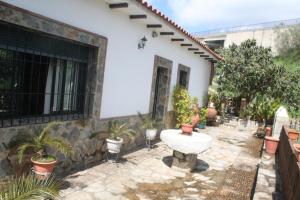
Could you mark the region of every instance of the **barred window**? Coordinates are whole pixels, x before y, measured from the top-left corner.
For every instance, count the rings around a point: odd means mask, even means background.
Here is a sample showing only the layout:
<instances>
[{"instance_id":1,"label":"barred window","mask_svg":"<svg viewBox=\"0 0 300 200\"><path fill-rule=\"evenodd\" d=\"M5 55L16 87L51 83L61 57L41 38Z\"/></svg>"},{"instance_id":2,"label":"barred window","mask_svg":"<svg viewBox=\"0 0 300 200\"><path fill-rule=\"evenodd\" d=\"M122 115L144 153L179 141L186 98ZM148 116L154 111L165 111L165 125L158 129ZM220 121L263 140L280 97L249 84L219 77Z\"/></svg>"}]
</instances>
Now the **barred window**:
<instances>
[{"instance_id":1,"label":"barred window","mask_svg":"<svg viewBox=\"0 0 300 200\"><path fill-rule=\"evenodd\" d=\"M16 124L33 123L30 121L39 121L34 118L50 116L47 120L51 120L51 116L60 116L68 114L73 114L72 120L76 116L84 115L85 101L87 100L86 87L86 82L88 59L92 47L75 42L52 36L39 32L26 29L0 21L0 121L1 119L0 127L12 126Z\"/></svg>"}]
</instances>

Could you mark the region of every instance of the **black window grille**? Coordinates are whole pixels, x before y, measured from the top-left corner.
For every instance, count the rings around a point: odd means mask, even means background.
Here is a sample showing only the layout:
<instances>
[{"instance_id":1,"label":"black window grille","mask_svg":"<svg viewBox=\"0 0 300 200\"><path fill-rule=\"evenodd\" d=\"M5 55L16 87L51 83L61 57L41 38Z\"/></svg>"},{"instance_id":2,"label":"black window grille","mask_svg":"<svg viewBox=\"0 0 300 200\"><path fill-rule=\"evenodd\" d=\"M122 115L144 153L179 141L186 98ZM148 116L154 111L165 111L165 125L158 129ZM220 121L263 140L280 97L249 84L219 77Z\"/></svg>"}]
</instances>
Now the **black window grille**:
<instances>
[{"instance_id":1,"label":"black window grille","mask_svg":"<svg viewBox=\"0 0 300 200\"><path fill-rule=\"evenodd\" d=\"M87 94L86 89L87 69L89 53L94 49L91 47L42 33L28 30L23 28L0 21L0 127L6 127L36 123L43 123L55 120L69 120L85 118L89 116L89 105L87 110L85 109L91 98L92 94Z\"/></svg>"}]
</instances>

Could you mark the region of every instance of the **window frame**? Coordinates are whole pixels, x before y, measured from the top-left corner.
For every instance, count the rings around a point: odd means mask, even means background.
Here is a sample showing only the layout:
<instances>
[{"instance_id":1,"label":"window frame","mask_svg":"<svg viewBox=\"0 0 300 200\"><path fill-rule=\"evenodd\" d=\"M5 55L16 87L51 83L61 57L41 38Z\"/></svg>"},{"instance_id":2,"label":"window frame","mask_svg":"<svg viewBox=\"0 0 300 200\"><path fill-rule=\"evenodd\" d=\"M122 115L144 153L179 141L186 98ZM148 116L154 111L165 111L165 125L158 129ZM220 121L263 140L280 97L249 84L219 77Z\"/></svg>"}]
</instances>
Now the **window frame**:
<instances>
[{"instance_id":1,"label":"window frame","mask_svg":"<svg viewBox=\"0 0 300 200\"><path fill-rule=\"evenodd\" d=\"M88 57L84 60L75 58L50 54L46 52L41 52L37 50L15 47L11 45L5 45L5 43L1 42L0 49L8 52L12 52L13 55L22 54L22 56L29 55L32 57L38 57L42 60L42 56L56 61L59 59L64 63L63 70L63 81L61 85L63 91L59 94L60 98L60 110L53 111L53 101L54 95L53 91L55 82L51 82L51 88L49 112L45 112L46 103L45 99L47 95L46 86L38 98L44 98L44 101L39 105L45 109L41 113L37 114L32 110L28 112L22 110L23 102L18 101L15 105L12 105L12 99L16 99L21 95L13 88L13 84L9 84L7 92L9 95L3 94L7 91L0 90L0 96L4 99L1 106L6 106L5 98L7 99L11 99L6 112L6 110L0 113L0 127L6 127L37 123L43 123L55 120L69 120L86 118L90 118L90 99L93 94L87 93L87 82L88 68L90 56L96 49L95 47L60 37L47 34L40 31L27 30L26 28L0 21L3 29L6 25L8 29L12 27L18 30L19 29L29 34L30 33L39 34L45 37L52 38L50 39L64 42L61 44L69 43L79 47L83 46L88 49ZM70 90L74 90L74 85L78 86L76 93L70 94L72 99L68 101L67 109L65 110L65 105L66 75L68 62L72 62L72 68L78 65L78 73L77 77L73 76L73 80L75 77L78 83L74 84L74 79ZM19 70L23 70L22 73L26 73L26 68L22 65L20 63L25 61L20 61L12 60L16 62L13 67L14 72L11 75L11 79L20 79L18 72L15 72L16 68ZM7 57L0 60L4 66L1 67L5 68L9 66ZM74 97L76 102L76 108L72 110L72 105ZM46 76L41 78L45 78L47 82L49 70ZM30 96L33 91L29 91L27 95ZM50 60L48 65L48 69L44 69L47 71L50 67ZM51 79L53 80L55 76L53 72ZM32 78L30 84L35 84ZM11 125L5 125L8 121ZM89 105L85 105L87 100ZM20 92L25 95L24 91ZM36 94L37 97L40 94ZM82 98L78 97L82 96ZM18 81L20 80L13 80Z\"/></svg>"},{"instance_id":2,"label":"window frame","mask_svg":"<svg viewBox=\"0 0 300 200\"><path fill-rule=\"evenodd\" d=\"M181 74L182 70L184 72L186 72L186 84L185 88L187 89L189 88L189 84L190 76L191 68L181 64L178 65L177 76L177 82L176 82L178 86L180 86Z\"/></svg>"}]
</instances>

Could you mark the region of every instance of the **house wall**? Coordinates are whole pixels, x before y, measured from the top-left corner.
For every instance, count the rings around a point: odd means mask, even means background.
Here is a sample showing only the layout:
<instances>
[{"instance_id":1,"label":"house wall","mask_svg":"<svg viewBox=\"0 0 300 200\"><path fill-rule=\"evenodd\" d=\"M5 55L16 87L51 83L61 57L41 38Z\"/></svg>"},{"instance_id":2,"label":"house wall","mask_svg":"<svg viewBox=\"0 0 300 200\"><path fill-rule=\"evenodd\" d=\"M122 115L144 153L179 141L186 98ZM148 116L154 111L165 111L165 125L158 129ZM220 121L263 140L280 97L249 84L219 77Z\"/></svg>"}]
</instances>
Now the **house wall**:
<instances>
[{"instance_id":1,"label":"house wall","mask_svg":"<svg viewBox=\"0 0 300 200\"><path fill-rule=\"evenodd\" d=\"M224 46L227 47L232 44L234 43L238 45L239 45L243 42L248 39L255 39L257 42L257 44L267 48L268 47L270 47L275 56L277 53L276 43L277 35L275 29L258 29L260 30L246 31L230 33L227 34Z\"/></svg>"},{"instance_id":2,"label":"house wall","mask_svg":"<svg viewBox=\"0 0 300 200\"><path fill-rule=\"evenodd\" d=\"M99 134L95 140L89 138L92 133L100 131L107 130L107 122L112 118L121 122L127 122L137 133L133 141L126 138L123 147L123 151L129 151L136 147L144 144L143 133L139 128L139 119L136 115L138 110L145 114L149 112L150 97L153 78L154 59L157 55L172 61L171 87L170 94L177 80L177 70L179 63L190 68L189 92L193 96L198 96L200 100L206 95L209 82L210 63L175 43L171 42L169 37L160 37L153 39L150 31L146 29L145 25L129 19L128 15L110 10L103 1L95 0L86 1L82 0L52 0L51 2L44 0L37 1L31 0L24 1L20 0L8 0L4 2L32 11L32 13L8 6L0 2L0 19L12 23L65 38L92 45L98 48L91 57L88 68L88 90L94 93L91 118L84 120L63 121L60 129L52 131L52 135L56 137L63 137L72 144L73 153L71 157L67 158L57 155L59 161L55 172L66 172L84 167L92 163L102 160L105 156L107 133ZM31 134L46 124L32 124L15 127L0 128L0 178L19 170L21 172L28 170L28 166L19 166L15 152L11 152L6 147L12 137L22 132ZM138 40L145 35L148 41L144 50L137 50ZM169 99L168 111L172 109L170 97ZM29 159L26 164L30 166ZM40 16L31 13L40 14Z\"/></svg>"},{"instance_id":3,"label":"house wall","mask_svg":"<svg viewBox=\"0 0 300 200\"><path fill-rule=\"evenodd\" d=\"M179 64L187 66L191 68L191 72L189 86L189 91L192 96L197 96L201 101L206 94L209 82L210 66L209 62L190 52L185 48L171 42L169 36L160 36L156 38L151 38L151 30L145 28L145 24L139 23L138 20L130 20L127 14L109 9L108 5L104 1L94 0L87 1L83 0L51 0L51 4L46 0L29 0L25 1L21 0L6 0L6 2L59 21L90 31L108 38L106 61L100 118L111 118L121 116L135 115L139 111L143 113L151 112L149 108L152 79L152 74L155 54L170 60L174 62L173 63L170 94L177 80L177 69ZM137 46L140 38L145 35L148 41L144 50L138 50ZM171 102L171 98L169 98L168 111L172 109Z\"/></svg>"}]
</instances>

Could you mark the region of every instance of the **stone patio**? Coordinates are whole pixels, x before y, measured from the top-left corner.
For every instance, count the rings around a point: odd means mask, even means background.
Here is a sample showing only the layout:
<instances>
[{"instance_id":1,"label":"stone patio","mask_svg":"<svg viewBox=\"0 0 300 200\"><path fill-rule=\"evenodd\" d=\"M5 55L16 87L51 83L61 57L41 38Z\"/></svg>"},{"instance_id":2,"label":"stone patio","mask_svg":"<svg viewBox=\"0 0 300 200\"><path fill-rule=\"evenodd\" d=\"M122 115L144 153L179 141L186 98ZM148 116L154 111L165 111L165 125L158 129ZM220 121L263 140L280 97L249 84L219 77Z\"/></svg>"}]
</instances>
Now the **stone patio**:
<instances>
[{"instance_id":1,"label":"stone patio","mask_svg":"<svg viewBox=\"0 0 300 200\"><path fill-rule=\"evenodd\" d=\"M145 148L126 155L116 164L111 161L103 163L79 172L70 175L65 178L68 187L60 192L63 199L68 200L121 199L131 199L129 200L148 199L162 200L169 199L184 199L188 200L205 199L240 199L242 200L251 198L252 191L256 176L257 166L260 161L260 153L262 145L262 140L258 139L253 136L254 126L252 130L242 130L236 126L223 126L221 127L208 127L200 132L206 133L213 137L213 142L212 147L202 154L198 155L197 166L196 170L191 173L187 170L182 169L170 166L173 151L164 144L160 142L156 144L156 148L149 151Z\"/></svg>"}]
</instances>

